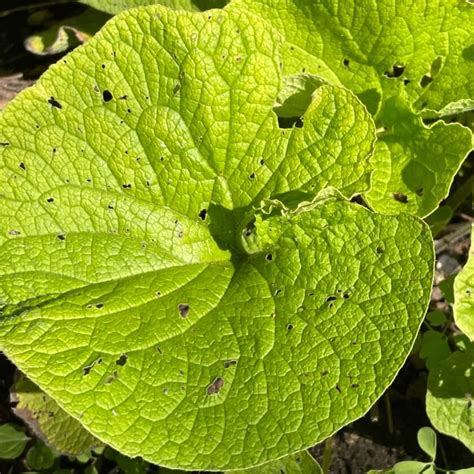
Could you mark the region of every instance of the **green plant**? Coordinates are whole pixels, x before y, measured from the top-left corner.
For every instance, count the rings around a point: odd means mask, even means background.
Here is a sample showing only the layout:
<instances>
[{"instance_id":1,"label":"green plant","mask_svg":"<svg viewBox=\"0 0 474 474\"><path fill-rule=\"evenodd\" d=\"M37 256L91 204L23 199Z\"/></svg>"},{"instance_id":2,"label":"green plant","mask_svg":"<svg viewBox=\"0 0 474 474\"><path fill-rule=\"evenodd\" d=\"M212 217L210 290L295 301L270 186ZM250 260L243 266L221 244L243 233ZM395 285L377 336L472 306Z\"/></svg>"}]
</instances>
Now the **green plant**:
<instances>
[{"instance_id":1,"label":"green plant","mask_svg":"<svg viewBox=\"0 0 474 474\"><path fill-rule=\"evenodd\" d=\"M464 33L431 31L435 47L446 32L455 46L432 72L432 85L412 88L395 78L377 76L386 66L380 58L394 34L381 35L366 45L380 48L371 65L356 65L357 40L339 45L328 27L319 34L327 49L304 51L298 45L324 12L307 5L311 14L305 17L290 0L266 9L264 2L235 1L223 10L200 13L175 12L159 6L130 10L111 20L95 38L50 69L33 88L21 94L0 117L0 178L3 184L0 206L0 347L29 378L99 439L130 456L139 456L161 465L189 469L232 469L256 466L309 447L365 413L390 384L411 349L429 302L433 269L433 249L429 227L419 219L437 208L472 143L468 128L439 121L428 127L422 121L421 99L430 96L430 118L469 108L470 83L451 85L461 77ZM402 67L416 75L438 57L430 48L421 50L422 65ZM361 194L374 209L394 215L378 214L348 200ZM442 66L450 69L450 86L440 84ZM472 11L462 5L459 19L443 18L461 24ZM393 77L402 66L387 55ZM374 15L368 2L359 2L369 17ZM348 47L347 58L335 52Z\"/></svg>"}]
</instances>

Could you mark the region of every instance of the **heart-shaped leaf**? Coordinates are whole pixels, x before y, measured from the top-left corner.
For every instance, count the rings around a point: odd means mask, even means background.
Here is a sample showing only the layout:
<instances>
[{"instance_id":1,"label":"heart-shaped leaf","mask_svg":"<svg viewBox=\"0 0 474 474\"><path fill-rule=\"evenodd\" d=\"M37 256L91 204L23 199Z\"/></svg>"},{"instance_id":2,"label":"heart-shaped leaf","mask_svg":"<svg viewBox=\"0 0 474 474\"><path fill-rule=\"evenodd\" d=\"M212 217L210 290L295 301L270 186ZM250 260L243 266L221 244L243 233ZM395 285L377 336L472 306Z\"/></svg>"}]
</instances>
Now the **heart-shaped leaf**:
<instances>
[{"instance_id":1,"label":"heart-shaped leaf","mask_svg":"<svg viewBox=\"0 0 474 474\"><path fill-rule=\"evenodd\" d=\"M293 125L281 124L274 108L285 82L281 71L283 38L268 24L237 6L204 14L178 13L159 7L130 10L111 20L96 37L49 70L35 87L21 94L0 117L0 178L2 185L0 205L0 347L27 375L96 436L131 457L139 455L162 466L213 470L249 467L305 449L366 412L393 379L410 350L429 301L433 262L432 241L428 227L412 216L381 216L343 198L368 189L375 135L373 123L364 106L347 89L320 81L303 116Z\"/></svg>"}]
</instances>

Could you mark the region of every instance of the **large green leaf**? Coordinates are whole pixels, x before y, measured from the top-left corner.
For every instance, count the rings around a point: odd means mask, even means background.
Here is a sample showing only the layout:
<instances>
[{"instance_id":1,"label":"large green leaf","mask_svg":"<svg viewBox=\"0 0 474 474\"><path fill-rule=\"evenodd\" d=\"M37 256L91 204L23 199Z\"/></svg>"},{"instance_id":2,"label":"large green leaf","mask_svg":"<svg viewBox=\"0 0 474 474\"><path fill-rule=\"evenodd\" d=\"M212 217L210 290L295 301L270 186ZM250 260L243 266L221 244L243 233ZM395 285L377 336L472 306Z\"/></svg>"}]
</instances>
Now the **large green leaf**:
<instances>
[{"instance_id":1,"label":"large green leaf","mask_svg":"<svg viewBox=\"0 0 474 474\"><path fill-rule=\"evenodd\" d=\"M214 8L221 8L227 4L229 0L79 0L80 2L111 14L115 14L127 9L144 6L154 5L159 4L170 8L187 10L192 11L202 11Z\"/></svg>"},{"instance_id":2,"label":"large green leaf","mask_svg":"<svg viewBox=\"0 0 474 474\"><path fill-rule=\"evenodd\" d=\"M372 189L367 195L368 201L375 209L389 213L408 212L424 217L432 212L447 194L453 178L472 145L470 131L458 124L438 123L432 127L425 127L416 112L457 107L457 113L474 108L474 83L471 79L473 66L474 36L470 27L474 22L474 5L468 1L450 0L428 0L404 2L393 0L359 0L340 2L332 0L235 0L261 17L270 20L288 39L283 52L285 72L291 74L302 71L322 76L331 82L345 85L357 94L375 117L380 136L377 145L374 164L376 170Z\"/></svg>"},{"instance_id":3,"label":"large green leaf","mask_svg":"<svg viewBox=\"0 0 474 474\"><path fill-rule=\"evenodd\" d=\"M366 412L393 379L410 350L429 299L434 255L429 229L414 216L390 217L376 214L343 198L368 189L375 135L373 121L358 100L346 89L319 81L299 127L281 128L273 108L284 87L280 64L283 39L271 26L237 7L209 14L176 13L160 7L130 10L115 18L93 39L50 69L34 87L24 92L0 115L2 198L0 202L0 347L27 375L97 437L130 456L138 455L161 465L191 469L226 469L248 467L303 450ZM338 187L343 195L327 188Z\"/></svg>"},{"instance_id":4,"label":"large green leaf","mask_svg":"<svg viewBox=\"0 0 474 474\"><path fill-rule=\"evenodd\" d=\"M474 453L474 417L473 413L474 409L472 399L474 392L474 343L467 346L465 351L458 351L454 353L429 372L428 383L428 389L426 399L427 412L431 422L436 430L459 439Z\"/></svg>"},{"instance_id":5,"label":"large green leaf","mask_svg":"<svg viewBox=\"0 0 474 474\"><path fill-rule=\"evenodd\" d=\"M471 245L468 260L463 269L456 278L454 284L455 299L453 309L456 325L474 342L474 243L473 241L474 233L471 232Z\"/></svg>"}]
</instances>

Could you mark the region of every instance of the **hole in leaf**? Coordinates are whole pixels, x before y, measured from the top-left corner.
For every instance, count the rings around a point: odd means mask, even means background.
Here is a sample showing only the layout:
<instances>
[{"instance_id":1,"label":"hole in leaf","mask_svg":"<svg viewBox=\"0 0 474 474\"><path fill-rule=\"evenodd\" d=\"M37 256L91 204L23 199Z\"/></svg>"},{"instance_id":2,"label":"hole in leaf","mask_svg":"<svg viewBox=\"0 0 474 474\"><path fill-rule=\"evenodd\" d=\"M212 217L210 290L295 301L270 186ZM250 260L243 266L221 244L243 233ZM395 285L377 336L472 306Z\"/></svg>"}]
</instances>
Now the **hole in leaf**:
<instances>
[{"instance_id":1,"label":"hole in leaf","mask_svg":"<svg viewBox=\"0 0 474 474\"><path fill-rule=\"evenodd\" d=\"M420 86L423 88L427 87L433 80L433 78L428 74L427 74L423 76L420 81Z\"/></svg>"},{"instance_id":2,"label":"hole in leaf","mask_svg":"<svg viewBox=\"0 0 474 474\"><path fill-rule=\"evenodd\" d=\"M199 215L198 213L200 219L204 221L206 219L207 213L207 209L202 209L199 213Z\"/></svg>"},{"instance_id":3,"label":"hole in leaf","mask_svg":"<svg viewBox=\"0 0 474 474\"><path fill-rule=\"evenodd\" d=\"M62 105L53 97L50 97L50 99L48 101L49 104L53 107L60 109L62 109Z\"/></svg>"},{"instance_id":4,"label":"hole in leaf","mask_svg":"<svg viewBox=\"0 0 474 474\"><path fill-rule=\"evenodd\" d=\"M336 301L335 300L337 299L336 296L329 296L328 298L327 296L326 302Z\"/></svg>"},{"instance_id":5,"label":"hole in leaf","mask_svg":"<svg viewBox=\"0 0 474 474\"><path fill-rule=\"evenodd\" d=\"M289 323L290 324L287 324L286 328L289 332L290 331L295 327L293 325Z\"/></svg>"},{"instance_id":6,"label":"hole in leaf","mask_svg":"<svg viewBox=\"0 0 474 474\"><path fill-rule=\"evenodd\" d=\"M271 253L267 253L269 254L266 254L265 259L268 261L272 261L273 259L273 257Z\"/></svg>"},{"instance_id":7,"label":"hole in leaf","mask_svg":"<svg viewBox=\"0 0 474 474\"><path fill-rule=\"evenodd\" d=\"M124 184L121 186L125 189L129 189L133 186L130 184Z\"/></svg>"},{"instance_id":8,"label":"hole in leaf","mask_svg":"<svg viewBox=\"0 0 474 474\"><path fill-rule=\"evenodd\" d=\"M213 382L212 384L207 387L207 394L210 395L216 394L220 391L224 384L224 379L220 377L217 377Z\"/></svg>"},{"instance_id":9,"label":"hole in leaf","mask_svg":"<svg viewBox=\"0 0 474 474\"><path fill-rule=\"evenodd\" d=\"M341 389L337 383L335 387L336 389L339 393L342 393Z\"/></svg>"},{"instance_id":10,"label":"hole in leaf","mask_svg":"<svg viewBox=\"0 0 474 474\"><path fill-rule=\"evenodd\" d=\"M26 170L26 167L24 163L22 162L20 162L19 167L24 170Z\"/></svg>"},{"instance_id":11,"label":"hole in leaf","mask_svg":"<svg viewBox=\"0 0 474 474\"><path fill-rule=\"evenodd\" d=\"M347 293L346 292L343 296L344 299L349 299L350 297L351 296Z\"/></svg>"},{"instance_id":12,"label":"hole in leaf","mask_svg":"<svg viewBox=\"0 0 474 474\"><path fill-rule=\"evenodd\" d=\"M328 375L329 373L330 372L326 370L324 372L323 370L320 374L322 377L323 375L323 377Z\"/></svg>"},{"instance_id":13,"label":"hole in leaf","mask_svg":"<svg viewBox=\"0 0 474 474\"><path fill-rule=\"evenodd\" d=\"M383 247L379 246L376 248L376 252L379 254L383 254L385 251Z\"/></svg>"},{"instance_id":14,"label":"hole in leaf","mask_svg":"<svg viewBox=\"0 0 474 474\"><path fill-rule=\"evenodd\" d=\"M256 173L254 172L249 175L249 179L254 180L256 177Z\"/></svg>"},{"instance_id":15,"label":"hole in leaf","mask_svg":"<svg viewBox=\"0 0 474 474\"><path fill-rule=\"evenodd\" d=\"M48 204L49 203L53 203L54 202L54 198L51 197L47 199Z\"/></svg>"},{"instance_id":16,"label":"hole in leaf","mask_svg":"<svg viewBox=\"0 0 474 474\"><path fill-rule=\"evenodd\" d=\"M58 234L57 236L58 240L63 241L67 238L66 237L65 234Z\"/></svg>"},{"instance_id":17,"label":"hole in leaf","mask_svg":"<svg viewBox=\"0 0 474 474\"><path fill-rule=\"evenodd\" d=\"M104 307L104 304L102 303L98 303L95 305L96 309L100 309Z\"/></svg>"},{"instance_id":18,"label":"hole in leaf","mask_svg":"<svg viewBox=\"0 0 474 474\"><path fill-rule=\"evenodd\" d=\"M8 233L9 235L16 236L21 234L21 232L17 230L12 230L14 229L8 231Z\"/></svg>"},{"instance_id":19,"label":"hole in leaf","mask_svg":"<svg viewBox=\"0 0 474 474\"><path fill-rule=\"evenodd\" d=\"M187 317L190 310L190 306L187 304L183 304L183 303L178 305L178 309L179 313L182 318L186 318Z\"/></svg>"},{"instance_id":20,"label":"hole in leaf","mask_svg":"<svg viewBox=\"0 0 474 474\"><path fill-rule=\"evenodd\" d=\"M8 142L0 142L0 146L6 147L10 145L10 143Z\"/></svg>"},{"instance_id":21,"label":"hole in leaf","mask_svg":"<svg viewBox=\"0 0 474 474\"><path fill-rule=\"evenodd\" d=\"M122 95L124 96L120 96L119 99L120 100L126 100L128 99L128 95Z\"/></svg>"},{"instance_id":22,"label":"hole in leaf","mask_svg":"<svg viewBox=\"0 0 474 474\"><path fill-rule=\"evenodd\" d=\"M351 383L351 388L358 388L359 386L359 384L353 383L352 385Z\"/></svg>"},{"instance_id":23,"label":"hole in leaf","mask_svg":"<svg viewBox=\"0 0 474 474\"><path fill-rule=\"evenodd\" d=\"M278 117L278 124L280 129L290 129L295 127L296 128L303 128L304 123L301 117Z\"/></svg>"},{"instance_id":24,"label":"hole in leaf","mask_svg":"<svg viewBox=\"0 0 474 474\"><path fill-rule=\"evenodd\" d=\"M226 369L232 366L234 366L238 363L237 362L236 360L228 360L224 362L224 368Z\"/></svg>"},{"instance_id":25,"label":"hole in leaf","mask_svg":"<svg viewBox=\"0 0 474 474\"><path fill-rule=\"evenodd\" d=\"M104 102L108 102L112 100L113 98L113 97L112 93L108 90L104 90L102 96L103 94L103 98Z\"/></svg>"},{"instance_id":26,"label":"hole in leaf","mask_svg":"<svg viewBox=\"0 0 474 474\"><path fill-rule=\"evenodd\" d=\"M392 195L393 199L399 202L404 204L408 203L408 197L406 194L398 192L394 192Z\"/></svg>"},{"instance_id":27,"label":"hole in leaf","mask_svg":"<svg viewBox=\"0 0 474 474\"><path fill-rule=\"evenodd\" d=\"M128 360L128 355L124 354L123 354L116 360L116 364L120 366L125 366Z\"/></svg>"},{"instance_id":28,"label":"hole in leaf","mask_svg":"<svg viewBox=\"0 0 474 474\"><path fill-rule=\"evenodd\" d=\"M394 64L391 70L385 72L384 75L385 77L392 78L396 78L400 77L403 73L405 69L405 67L406 66Z\"/></svg>"},{"instance_id":29,"label":"hole in leaf","mask_svg":"<svg viewBox=\"0 0 474 474\"><path fill-rule=\"evenodd\" d=\"M405 86L407 86L411 81L408 79L404 79L404 80L403 82Z\"/></svg>"}]
</instances>

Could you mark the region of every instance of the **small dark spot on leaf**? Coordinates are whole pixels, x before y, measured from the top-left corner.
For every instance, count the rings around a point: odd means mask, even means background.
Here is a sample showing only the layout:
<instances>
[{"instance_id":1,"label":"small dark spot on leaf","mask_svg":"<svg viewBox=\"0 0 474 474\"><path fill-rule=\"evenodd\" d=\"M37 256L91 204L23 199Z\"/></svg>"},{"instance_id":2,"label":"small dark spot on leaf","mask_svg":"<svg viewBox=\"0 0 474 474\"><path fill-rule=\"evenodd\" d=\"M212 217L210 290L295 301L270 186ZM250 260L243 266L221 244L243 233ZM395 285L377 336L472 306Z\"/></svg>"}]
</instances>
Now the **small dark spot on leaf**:
<instances>
[{"instance_id":1,"label":"small dark spot on leaf","mask_svg":"<svg viewBox=\"0 0 474 474\"><path fill-rule=\"evenodd\" d=\"M57 236L58 240L63 241L66 239L66 235L64 234L58 234Z\"/></svg>"},{"instance_id":2,"label":"small dark spot on leaf","mask_svg":"<svg viewBox=\"0 0 474 474\"><path fill-rule=\"evenodd\" d=\"M274 291L274 295L277 296L281 293L282 290L281 289L277 289Z\"/></svg>"},{"instance_id":3,"label":"small dark spot on leaf","mask_svg":"<svg viewBox=\"0 0 474 474\"><path fill-rule=\"evenodd\" d=\"M126 100L128 99L128 95L122 95L124 96L120 96L119 99L120 100Z\"/></svg>"},{"instance_id":4,"label":"small dark spot on leaf","mask_svg":"<svg viewBox=\"0 0 474 474\"><path fill-rule=\"evenodd\" d=\"M181 86L178 82L174 87L173 90L173 94L176 95L177 95L180 90Z\"/></svg>"},{"instance_id":5,"label":"small dark spot on leaf","mask_svg":"<svg viewBox=\"0 0 474 474\"><path fill-rule=\"evenodd\" d=\"M54 413L50 411L48 411L48 417L50 418L54 417Z\"/></svg>"},{"instance_id":6,"label":"small dark spot on leaf","mask_svg":"<svg viewBox=\"0 0 474 474\"><path fill-rule=\"evenodd\" d=\"M411 81L408 79L404 79L404 80L403 82L405 86L407 86Z\"/></svg>"},{"instance_id":7,"label":"small dark spot on leaf","mask_svg":"<svg viewBox=\"0 0 474 474\"><path fill-rule=\"evenodd\" d=\"M338 299L334 296L329 296L328 298L327 296L326 302L336 301L334 300Z\"/></svg>"},{"instance_id":8,"label":"small dark spot on leaf","mask_svg":"<svg viewBox=\"0 0 474 474\"><path fill-rule=\"evenodd\" d=\"M249 179L254 180L256 177L256 173L254 172L249 175Z\"/></svg>"},{"instance_id":9,"label":"small dark spot on leaf","mask_svg":"<svg viewBox=\"0 0 474 474\"><path fill-rule=\"evenodd\" d=\"M157 345L155 348L158 353L161 354L162 354L162 352L161 348Z\"/></svg>"},{"instance_id":10,"label":"small dark spot on leaf","mask_svg":"<svg viewBox=\"0 0 474 474\"><path fill-rule=\"evenodd\" d=\"M405 69L405 67L401 65L398 65L394 64L391 71L387 71L383 74L387 77L390 78L396 78L400 77L403 73Z\"/></svg>"},{"instance_id":11,"label":"small dark spot on leaf","mask_svg":"<svg viewBox=\"0 0 474 474\"><path fill-rule=\"evenodd\" d=\"M212 384L207 387L207 394L210 395L217 394L223 386L224 384L224 379L220 377L217 377L213 382Z\"/></svg>"},{"instance_id":12,"label":"small dark spot on leaf","mask_svg":"<svg viewBox=\"0 0 474 474\"><path fill-rule=\"evenodd\" d=\"M107 65L103 64L101 65L102 69L105 69L107 67L105 66Z\"/></svg>"},{"instance_id":13,"label":"small dark spot on leaf","mask_svg":"<svg viewBox=\"0 0 474 474\"><path fill-rule=\"evenodd\" d=\"M24 163L22 162L20 162L19 167L24 170L26 170L26 167Z\"/></svg>"},{"instance_id":14,"label":"small dark spot on leaf","mask_svg":"<svg viewBox=\"0 0 474 474\"><path fill-rule=\"evenodd\" d=\"M54 202L54 198L51 197L47 199L48 204L49 203L53 203Z\"/></svg>"},{"instance_id":15,"label":"small dark spot on leaf","mask_svg":"<svg viewBox=\"0 0 474 474\"><path fill-rule=\"evenodd\" d=\"M271 253L267 253L269 254L266 254L265 259L268 261L272 261L273 259L273 257Z\"/></svg>"},{"instance_id":16,"label":"small dark spot on leaf","mask_svg":"<svg viewBox=\"0 0 474 474\"><path fill-rule=\"evenodd\" d=\"M226 369L232 366L234 366L238 363L237 362L236 360L228 360L224 362L224 368Z\"/></svg>"},{"instance_id":17,"label":"small dark spot on leaf","mask_svg":"<svg viewBox=\"0 0 474 474\"><path fill-rule=\"evenodd\" d=\"M357 341L355 339L353 342L352 340L352 345L357 345Z\"/></svg>"},{"instance_id":18,"label":"small dark spot on leaf","mask_svg":"<svg viewBox=\"0 0 474 474\"><path fill-rule=\"evenodd\" d=\"M84 376L89 375L94 365L93 363L83 368L83 374Z\"/></svg>"},{"instance_id":19,"label":"small dark spot on leaf","mask_svg":"<svg viewBox=\"0 0 474 474\"><path fill-rule=\"evenodd\" d=\"M108 102L112 100L113 98L113 97L112 93L108 90L104 90L102 95L103 97L104 102Z\"/></svg>"},{"instance_id":20,"label":"small dark spot on leaf","mask_svg":"<svg viewBox=\"0 0 474 474\"><path fill-rule=\"evenodd\" d=\"M383 247L379 246L376 249L377 254L383 254L385 251Z\"/></svg>"},{"instance_id":21,"label":"small dark spot on leaf","mask_svg":"<svg viewBox=\"0 0 474 474\"><path fill-rule=\"evenodd\" d=\"M114 210L114 206L112 205L108 205L108 209L110 210Z\"/></svg>"},{"instance_id":22,"label":"small dark spot on leaf","mask_svg":"<svg viewBox=\"0 0 474 474\"><path fill-rule=\"evenodd\" d=\"M104 304L100 303L98 303L94 306L98 309L99 309L103 308Z\"/></svg>"},{"instance_id":23,"label":"small dark spot on leaf","mask_svg":"<svg viewBox=\"0 0 474 474\"><path fill-rule=\"evenodd\" d=\"M10 143L8 142L0 142L0 146L1 146L5 147L10 145Z\"/></svg>"},{"instance_id":24,"label":"small dark spot on leaf","mask_svg":"<svg viewBox=\"0 0 474 474\"><path fill-rule=\"evenodd\" d=\"M401 203L406 204L408 201L408 196L405 194L398 192L396 192L392 194L393 199Z\"/></svg>"},{"instance_id":25,"label":"small dark spot on leaf","mask_svg":"<svg viewBox=\"0 0 474 474\"><path fill-rule=\"evenodd\" d=\"M126 112L131 113L132 112L130 108L126 110L128 111Z\"/></svg>"},{"instance_id":26,"label":"small dark spot on leaf","mask_svg":"<svg viewBox=\"0 0 474 474\"><path fill-rule=\"evenodd\" d=\"M290 331L295 327L293 325L289 323L290 324L287 324L286 328L289 332Z\"/></svg>"},{"instance_id":27,"label":"small dark spot on leaf","mask_svg":"<svg viewBox=\"0 0 474 474\"><path fill-rule=\"evenodd\" d=\"M207 215L207 211L206 209L202 209L199 213L199 215L198 213L200 219L204 221L205 220Z\"/></svg>"},{"instance_id":28,"label":"small dark spot on leaf","mask_svg":"<svg viewBox=\"0 0 474 474\"><path fill-rule=\"evenodd\" d=\"M346 68L349 67L350 63L349 59L345 58L343 61L344 68L345 66Z\"/></svg>"},{"instance_id":29,"label":"small dark spot on leaf","mask_svg":"<svg viewBox=\"0 0 474 474\"><path fill-rule=\"evenodd\" d=\"M350 297L351 296L347 293L346 292L343 296L344 299L349 299Z\"/></svg>"},{"instance_id":30,"label":"small dark spot on leaf","mask_svg":"<svg viewBox=\"0 0 474 474\"><path fill-rule=\"evenodd\" d=\"M49 98L48 102L50 105L59 109L62 109L62 106L54 97L50 97L50 100Z\"/></svg>"},{"instance_id":31,"label":"small dark spot on leaf","mask_svg":"<svg viewBox=\"0 0 474 474\"><path fill-rule=\"evenodd\" d=\"M359 386L359 384L353 383L352 385L351 383L351 388L358 388Z\"/></svg>"},{"instance_id":32,"label":"small dark spot on leaf","mask_svg":"<svg viewBox=\"0 0 474 474\"><path fill-rule=\"evenodd\" d=\"M323 377L328 375L329 373L330 372L326 370L324 372L323 370L320 374L322 377L323 375Z\"/></svg>"},{"instance_id":33,"label":"small dark spot on leaf","mask_svg":"<svg viewBox=\"0 0 474 474\"><path fill-rule=\"evenodd\" d=\"M130 184L124 184L121 186L125 189L129 189L133 186Z\"/></svg>"},{"instance_id":34,"label":"small dark spot on leaf","mask_svg":"<svg viewBox=\"0 0 474 474\"><path fill-rule=\"evenodd\" d=\"M124 354L123 354L116 360L116 364L120 366L125 366L128 360L128 355Z\"/></svg>"},{"instance_id":35,"label":"small dark spot on leaf","mask_svg":"<svg viewBox=\"0 0 474 474\"><path fill-rule=\"evenodd\" d=\"M183 303L178 305L178 309L181 317L184 318L186 318L187 317L190 310L190 306L187 304L183 304Z\"/></svg>"}]
</instances>

